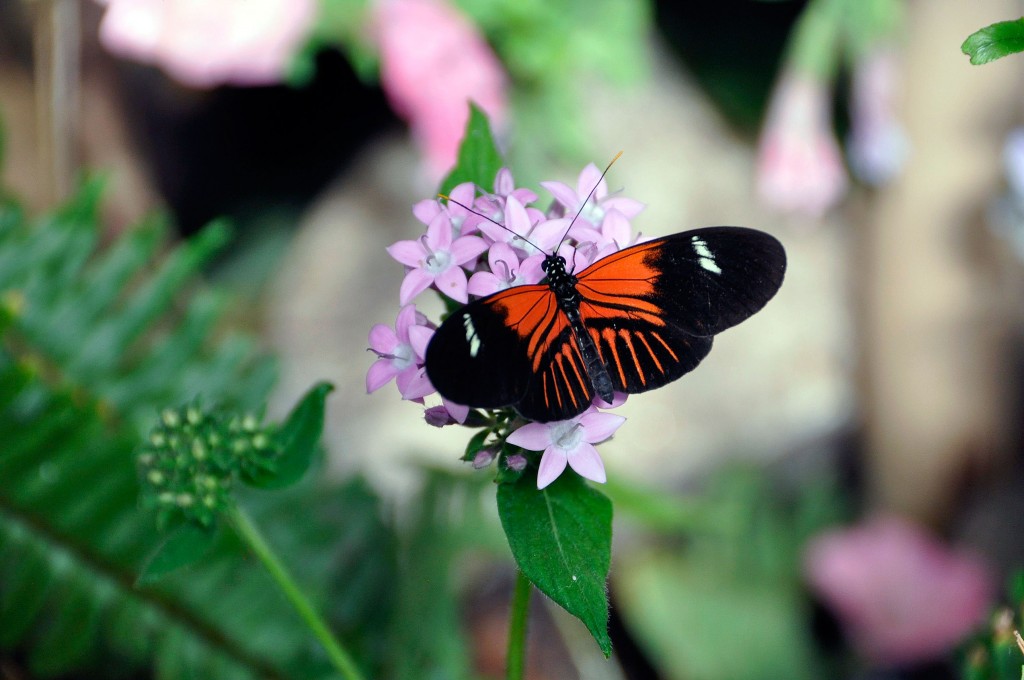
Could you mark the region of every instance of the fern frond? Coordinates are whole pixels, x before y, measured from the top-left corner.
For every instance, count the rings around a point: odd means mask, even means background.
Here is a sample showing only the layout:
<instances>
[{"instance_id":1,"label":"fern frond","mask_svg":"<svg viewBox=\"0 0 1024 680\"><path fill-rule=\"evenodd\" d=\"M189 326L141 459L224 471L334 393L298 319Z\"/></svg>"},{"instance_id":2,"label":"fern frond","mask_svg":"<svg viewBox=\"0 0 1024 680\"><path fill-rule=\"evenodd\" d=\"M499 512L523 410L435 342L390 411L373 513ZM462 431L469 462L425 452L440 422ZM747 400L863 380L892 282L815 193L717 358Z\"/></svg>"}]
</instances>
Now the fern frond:
<instances>
[{"instance_id":1,"label":"fern frond","mask_svg":"<svg viewBox=\"0 0 1024 680\"><path fill-rule=\"evenodd\" d=\"M143 563L159 542L152 517L140 510L133 452L161 406L181 404L201 394L205 400L259 411L274 380L275 368L251 339L216 333L228 298L200 287L196 272L228 239L224 225L214 225L196 239L168 251L162 227L154 221L101 249L96 217L100 189L89 182L67 206L33 224L26 223L14 203L0 204L0 649L17 649L39 678L89 668L91 677L112 677L140 667L152 667L157 678L321 678L331 673L325 657L263 571L227 532L195 568L141 589L134 585ZM376 499L360 484L318 493L304 489L247 498L250 513L264 526L271 540L289 542L299 581L312 592L332 596L340 568L360 563L352 555L383 555L370 563L393 564L390 534L379 520ZM387 583L361 594L364 608L386 610ZM374 633L374 629L353 629L357 650ZM351 516L370 517L370 528L345 522ZM347 614L333 619L335 624L354 626Z\"/></svg>"}]
</instances>

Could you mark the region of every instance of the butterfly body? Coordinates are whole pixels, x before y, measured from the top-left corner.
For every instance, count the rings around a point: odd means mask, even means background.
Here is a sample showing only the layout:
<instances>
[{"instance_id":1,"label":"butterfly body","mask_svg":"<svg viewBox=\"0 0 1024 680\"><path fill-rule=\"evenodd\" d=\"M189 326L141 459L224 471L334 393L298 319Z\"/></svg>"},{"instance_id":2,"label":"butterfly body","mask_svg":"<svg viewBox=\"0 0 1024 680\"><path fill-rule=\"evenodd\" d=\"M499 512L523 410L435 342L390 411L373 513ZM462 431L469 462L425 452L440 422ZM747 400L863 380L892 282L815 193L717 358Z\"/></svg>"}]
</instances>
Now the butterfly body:
<instances>
[{"instance_id":1,"label":"butterfly body","mask_svg":"<svg viewBox=\"0 0 1024 680\"><path fill-rule=\"evenodd\" d=\"M714 227L684 232L634 245L600 259L577 274L566 270L564 258L549 254L542 266L547 276L545 283L512 287L471 302L451 314L437 330L426 349L426 375L442 396L456 403L483 408L515 407L524 417L543 422L571 418L587 409L596 396L610 403L614 392L637 393L665 385L693 369L709 353L714 335L742 321L763 307L782 284L786 261L782 244L766 233L742 227Z\"/></svg>"}]
</instances>

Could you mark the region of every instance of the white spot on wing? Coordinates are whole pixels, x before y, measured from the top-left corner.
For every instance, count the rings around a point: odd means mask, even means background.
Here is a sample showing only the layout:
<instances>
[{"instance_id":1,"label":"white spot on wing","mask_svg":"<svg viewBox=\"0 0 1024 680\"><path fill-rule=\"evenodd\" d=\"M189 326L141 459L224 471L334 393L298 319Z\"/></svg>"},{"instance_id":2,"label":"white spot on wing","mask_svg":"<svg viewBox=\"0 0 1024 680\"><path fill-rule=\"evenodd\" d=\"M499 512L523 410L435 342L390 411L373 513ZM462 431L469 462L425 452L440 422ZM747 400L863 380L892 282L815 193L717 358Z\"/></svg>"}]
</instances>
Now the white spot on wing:
<instances>
[{"instance_id":1,"label":"white spot on wing","mask_svg":"<svg viewBox=\"0 0 1024 680\"><path fill-rule=\"evenodd\" d=\"M469 345L470 353L471 358L475 358L477 355L481 346L481 342L471 318L469 314L463 314L463 322L466 332L466 339Z\"/></svg>"},{"instance_id":2,"label":"white spot on wing","mask_svg":"<svg viewBox=\"0 0 1024 680\"><path fill-rule=\"evenodd\" d=\"M699 259L699 265L704 269L714 274L721 274L722 270L717 264L714 258L714 255L704 240L695 235L691 240L695 252Z\"/></svg>"}]
</instances>

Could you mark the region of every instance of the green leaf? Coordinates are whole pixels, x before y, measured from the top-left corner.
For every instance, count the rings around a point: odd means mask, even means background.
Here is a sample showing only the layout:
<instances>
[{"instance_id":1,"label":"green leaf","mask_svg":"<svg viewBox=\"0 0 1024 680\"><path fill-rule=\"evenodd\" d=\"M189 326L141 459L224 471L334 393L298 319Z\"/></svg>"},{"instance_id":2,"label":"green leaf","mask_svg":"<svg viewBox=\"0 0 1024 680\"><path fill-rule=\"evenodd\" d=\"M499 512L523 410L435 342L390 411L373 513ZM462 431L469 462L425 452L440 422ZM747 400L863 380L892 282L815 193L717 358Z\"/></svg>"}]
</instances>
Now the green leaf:
<instances>
[{"instance_id":1,"label":"green leaf","mask_svg":"<svg viewBox=\"0 0 1024 680\"><path fill-rule=\"evenodd\" d=\"M496 174L503 165L503 160L495 143L486 114L475 105L470 103L470 114L465 133L460 147L456 166L441 184L440 192L446 194L459 184L466 182L472 182L488 191L493 185Z\"/></svg>"},{"instance_id":2,"label":"green leaf","mask_svg":"<svg viewBox=\"0 0 1024 680\"><path fill-rule=\"evenodd\" d=\"M326 396L335 389L331 383L320 382L310 389L293 409L277 435L277 440L281 449L280 455L275 461L274 470L254 472L246 481L255 486L267 489L274 489L288 486L296 482L303 476L310 466L323 430Z\"/></svg>"},{"instance_id":3,"label":"green leaf","mask_svg":"<svg viewBox=\"0 0 1024 680\"><path fill-rule=\"evenodd\" d=\"M590 631L606 657L611 654L611 642L607 631L608 609L606 581L610 566L612 511L611 502L577 475L568 471L543 490L536 489L536 475L531 471L513 484L500 484L497 495L499 515L513 555L520 569L538 589L583 622Z\"/></svg>"},{"instance_id":4,"label":"green leaf","mask_svg":"<svg viewBox=\"0 0 1024 680\"><path fill-rule=\"evenodd\" d=\"M194 563L201 559L217 539L217 530L213 528L205 528L191 522L185 522L170 532L146 562L137 580L136 585L145 585L155 582L165 575L180 568Z\"/></svg>"},{"instance_id":5,"label":"green leaf","mask_svg":"<svg viewBox=\"0 0 1024 680\"><path fill-rule=\"evenodd\" d=\"M624 618L630 632L666 677L711 680L768 680L776 678L804 680L829 676L815 667L815 656L807 625L808 615L798 585L729 562L716 556L708 558L703 555L683 557L649 552L622 556L625 564L617 566L615 578L617 610ZM743 652L737 654L736 639L743 640Z\"/></svg>"},{"instance_id":6,"label":"green leaf","mask_svg":"<svg viewBox=\"0 0 1024 680\"><path fill-rule=\"evenodd\" d=\"M1016 20L999 22L983 28L970 35L962 44L961 51L965 54L969 55L971 64L978 65L984 64L1011 54L1024 51L1024 18Z\"/></svg>"}]
</instances>

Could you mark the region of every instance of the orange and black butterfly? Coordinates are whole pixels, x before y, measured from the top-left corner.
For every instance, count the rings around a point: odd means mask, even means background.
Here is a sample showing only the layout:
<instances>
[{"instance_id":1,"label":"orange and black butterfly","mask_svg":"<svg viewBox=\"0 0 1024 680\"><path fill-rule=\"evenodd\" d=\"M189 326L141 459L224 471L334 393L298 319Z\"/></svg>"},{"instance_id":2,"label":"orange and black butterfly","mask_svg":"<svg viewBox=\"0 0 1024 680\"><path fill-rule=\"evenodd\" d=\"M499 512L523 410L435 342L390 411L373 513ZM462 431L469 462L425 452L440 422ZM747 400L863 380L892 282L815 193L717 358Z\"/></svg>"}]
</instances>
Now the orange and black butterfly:
<instances>
[{"instance_id":1,"label":"orange and black butterfly","mask_svg":"<svg viewBox=\"0 0 1024 680\"><path fill-rule=\"evenodd\" d=\"M670 383L695 368L711 349L713 336L737 324L761 309L781 287L786 267L785 251L779 241L764 232L742 227L710 227L680 233L634 245L604 257L576 274L567 271L564 257L548 254L542 266L547 278L541 284L516 286L468 303L451 314L436 331L426 350L426 372L433 386L449 401L472 407L495 408L511 406L528 419L543 422L567 419L584 412L597 396L610 404L614 392L639 393Z\"/></svg>"}]
</instances>

